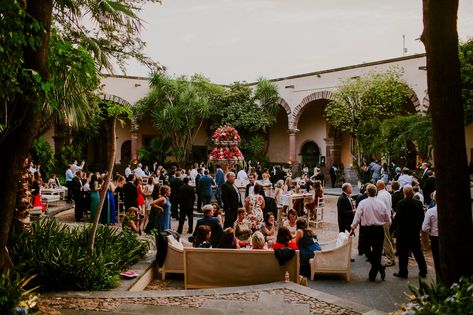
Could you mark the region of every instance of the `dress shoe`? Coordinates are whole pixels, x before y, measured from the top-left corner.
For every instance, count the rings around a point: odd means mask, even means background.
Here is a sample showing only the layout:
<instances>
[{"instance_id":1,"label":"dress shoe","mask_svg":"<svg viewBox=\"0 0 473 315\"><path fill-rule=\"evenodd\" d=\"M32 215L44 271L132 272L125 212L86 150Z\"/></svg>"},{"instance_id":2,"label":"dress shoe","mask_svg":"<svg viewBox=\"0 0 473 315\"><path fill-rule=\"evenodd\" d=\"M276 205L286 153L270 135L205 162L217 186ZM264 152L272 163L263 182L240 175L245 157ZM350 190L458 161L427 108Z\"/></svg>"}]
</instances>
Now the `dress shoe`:
<instances>
[{"instance_id":1,"label":"dress shoe","mask_svg":"<svg viewBox=\"0 0 473 315\"><path fill-rule=\"evenodd\" d=\"M381 267L379 271L380 272L381 280L384 281L386 276L385 269L385 267Z\"/></svg>"},{"instance_id":2,"label":"dress shoe","mask_svg":"<svg viewBox=\"0 0 473 315\"><path fill-rule=\"evenodd\" d=\"M402 278L407 279L408 277L409 276L398 273L393 273L393 276L400 278Z\"/></svg>"}]
</instances>

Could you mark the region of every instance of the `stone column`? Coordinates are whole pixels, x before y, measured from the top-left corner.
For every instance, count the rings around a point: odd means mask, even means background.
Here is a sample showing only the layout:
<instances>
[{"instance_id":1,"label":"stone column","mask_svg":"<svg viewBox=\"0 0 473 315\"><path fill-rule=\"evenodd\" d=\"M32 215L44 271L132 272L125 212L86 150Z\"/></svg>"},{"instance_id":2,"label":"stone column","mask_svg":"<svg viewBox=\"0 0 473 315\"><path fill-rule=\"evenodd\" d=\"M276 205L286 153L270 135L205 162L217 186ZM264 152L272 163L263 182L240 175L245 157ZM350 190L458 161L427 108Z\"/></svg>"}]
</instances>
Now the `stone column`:
<instances>
[{"instance_id":1,"label":"stone column","mask_svg":"<svg viewBox=\"0 0 473 315\"><path fill-rule=\"evenodd\" d=\"M138 151L137 153L138 145L138 139L139 125L135 116L132 116L130 120L131 120L131 126L130 130L131 134L131 159L134 160L138 159Z\"/></svg>"},{"instance_id":2,"label":"stone column","mask_svg":"<svg viewBox=\"0 0 473 315\"><path fill-rule=\"evenodd\" d=\"M296 133L300 130L296 129L290 129L288 130L289 138L289 157L288 161L290 161L294 166L294 164L298 164L298 162L296 158Z\"/></svg>"}]
</instances>

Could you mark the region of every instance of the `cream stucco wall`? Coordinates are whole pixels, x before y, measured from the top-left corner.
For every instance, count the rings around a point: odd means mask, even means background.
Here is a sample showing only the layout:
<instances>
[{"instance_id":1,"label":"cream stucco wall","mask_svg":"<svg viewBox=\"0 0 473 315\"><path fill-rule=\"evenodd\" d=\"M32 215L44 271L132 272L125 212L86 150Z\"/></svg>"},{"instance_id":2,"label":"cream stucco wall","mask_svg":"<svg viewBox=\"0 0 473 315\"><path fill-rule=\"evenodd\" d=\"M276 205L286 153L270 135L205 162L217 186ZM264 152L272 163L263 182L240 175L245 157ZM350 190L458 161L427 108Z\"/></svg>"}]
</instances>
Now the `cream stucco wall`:
<instances>
[{"instance_id":1,"label":"cream stucco wall","mask_svg":"<svg viewBox=\"0 0 473 315\"><path fill-rule=\"evenodd\" d=\"M326 144L324 139L326 138L326 122L324 116L324 110L326 102L322 100L310 103L303 112L298 125L299 132L296 135L296 157L297 161L301 162L301 155L300 155L302 147L307 141L313 141L318 145L321 156L326 156Z\"/></svg>"},{"instance_id":2,"label":"cream stucco wall","mask_svg":"<svg viewBox=\"0 0 473 315\"><path fill-rule=\"evenodd\" d=\"M271 128L269 137L268 146L267 157L270 158L271 162L278 163L285 163L288 161L289 153L289 148L288 146L289 142L288 135L288 129L287 116L286 112L282 109L280 109L277 115L277 121L275 125Z\"/></svg>"},{"instance_id":3,"label":"cream stucco wall","mask_svg":"<svg viewBox=\"0 0 473 315\"><path fill-rule=\"evenodd\" d=\"M352 167L352 158L350 150L350 137L349 133L343 132L341 138L341 161L345 167Z\"/></svg>"}]
</instances>

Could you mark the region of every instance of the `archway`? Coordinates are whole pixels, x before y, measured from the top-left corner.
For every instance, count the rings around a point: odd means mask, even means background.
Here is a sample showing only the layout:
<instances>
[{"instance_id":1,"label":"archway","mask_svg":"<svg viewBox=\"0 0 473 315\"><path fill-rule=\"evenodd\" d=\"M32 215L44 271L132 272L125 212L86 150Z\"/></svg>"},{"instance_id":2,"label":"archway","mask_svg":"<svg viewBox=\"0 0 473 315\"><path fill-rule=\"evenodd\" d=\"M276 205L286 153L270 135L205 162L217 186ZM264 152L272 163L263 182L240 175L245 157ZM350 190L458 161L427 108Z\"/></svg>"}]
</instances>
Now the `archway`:
<instances>
[{"instance_id":1,"label":"archway","mask_svg":"<svg viewBox=\"0 0 473 315\"><path fill-rule=\"evenodd\" d=\"M316 166L319 166L320 162L320 150L317 144L313 141L306 141L302 146L300 152L302 165L306 165L310 168L308 169L312 169Z\"/></svg>"},{"instance_id":2,"label":"archway","mask_svg":"<svg viewBox=\"0 0 473 315\"><path fill-rule=\"evenodd\" d=\"M122 165L129 163L131 160L131 140L127 140L125 141L124 141L121 147L120 154L120 161Z\"/></svg>"},{"instance_id":3,"label":"archway","mask_svg":"<svg viewBox=\"0 0 473 315\"><path fill-rule=\"evenodd\" d=\"M281 98L279 104L281 107L276 116L276 122L271 128L269 132L268 138L266 155L271 163L287 163L289 154L288 139L288 130L292 123L289 119L291 116L291 110L289 106L285 100Z\"/></svg>"}]
</instances>

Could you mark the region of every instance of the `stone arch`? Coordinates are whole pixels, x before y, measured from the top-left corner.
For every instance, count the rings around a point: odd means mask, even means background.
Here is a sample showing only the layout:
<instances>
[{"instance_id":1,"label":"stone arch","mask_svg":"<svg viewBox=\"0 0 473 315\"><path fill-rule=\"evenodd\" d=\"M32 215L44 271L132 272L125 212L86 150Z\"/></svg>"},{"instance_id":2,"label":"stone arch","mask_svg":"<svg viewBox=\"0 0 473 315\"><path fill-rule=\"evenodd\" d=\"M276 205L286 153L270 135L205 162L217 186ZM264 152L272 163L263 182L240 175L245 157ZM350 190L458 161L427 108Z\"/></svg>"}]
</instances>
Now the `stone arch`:
<instances>
[{"instance_id":1,"label":"stone arch","mask_svg":"<svg viewBox=\"0 0 473 315\"><path fill-rule=\"evenodd\" d=\"M410 97L409 98L413 105L416 111L417 112L423 111L422 110L423 105L420 102L416 94L412 89L411 91L412 93Z\"/></svg>"},{"instance_id":2,"label":"stone arch","mask_svg":"<svg viewBox=\"0 0 473 315\"><path fill-rule=\"evenodd\" d=\"M427 112L430 108L430 101L429 96L427 93L423 100L422 107L423 107L423 111Z\"/></svg>"},{"instance_id":3,"label":"stone arch","mask_svg":"<svg viewBox=\"0 0 473 315\"><path fill-rule=\"evenodd\" d=\"M295 107L292 116L292 123L293 121L292 127L293 129L297 129L298 123L303 111L307 104L316 100L324 99L326 100L330 100L333 92L324 90L325 91L321 91L315 92L303 98L301 102Z\"/></svg>"},{"instance_id":4,"label":"stone arch","mask_svg":"<svg viewBox=\"0 0 473 315\"><path fill-rule=\"evenodd\" d=\"M106 100L111 101L118 104L124 105L130 107L131 107L131 103L120 97L112 94L103 94L102 97L103 100Z\"/></svg>"},{"instance_id":5,"label":"stone arch","mask_svg":"<svg viewBox=\"0 0 473 315\"><path fill-rule=\"evenodd\" d=\"M279 104L285 111L287 115L288 123L288 129L291 129L292 123L292 117L291 112L292 112L290 107L288 103L282 98L280 98L279 103Z\"/></svg>"}]
</instances>

